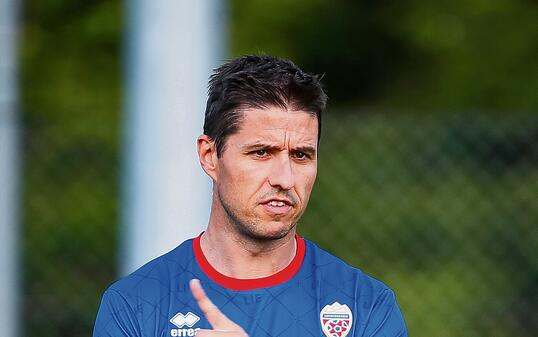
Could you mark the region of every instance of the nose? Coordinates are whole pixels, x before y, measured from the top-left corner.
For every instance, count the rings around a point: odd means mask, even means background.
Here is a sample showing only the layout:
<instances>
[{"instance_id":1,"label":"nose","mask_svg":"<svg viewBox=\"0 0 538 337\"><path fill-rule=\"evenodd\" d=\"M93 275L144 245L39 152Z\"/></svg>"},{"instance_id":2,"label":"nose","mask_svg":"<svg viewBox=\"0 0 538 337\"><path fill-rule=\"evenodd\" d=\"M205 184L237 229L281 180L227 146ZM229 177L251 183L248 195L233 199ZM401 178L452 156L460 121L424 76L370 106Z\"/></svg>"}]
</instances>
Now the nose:
<instances>
[{"instance_id":1,"label":"nose","mask_svg":"<svg viewBox=\"0 0 538 337\"><path fill-rule=\"evenodd\" d=\"M270 172L269 179L269 184L274 187L277 187L283 190L289 190L295 185L292 163L288 155L283 153L275 159Z\"/></svg>"}]
</instances>

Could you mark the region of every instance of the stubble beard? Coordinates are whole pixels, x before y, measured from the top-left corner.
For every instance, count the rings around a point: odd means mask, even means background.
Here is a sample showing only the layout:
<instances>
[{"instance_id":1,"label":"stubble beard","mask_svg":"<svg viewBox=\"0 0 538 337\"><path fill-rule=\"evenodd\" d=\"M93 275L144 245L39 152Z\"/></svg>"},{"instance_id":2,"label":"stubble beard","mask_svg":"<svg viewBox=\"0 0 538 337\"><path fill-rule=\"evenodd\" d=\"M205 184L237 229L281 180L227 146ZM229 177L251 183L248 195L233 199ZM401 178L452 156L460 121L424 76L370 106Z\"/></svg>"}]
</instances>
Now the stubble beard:
<instances>
[{"instance_id":1,"label":"stubble beard","mask_svg":"<svg viewBox=\"0 0 538 337\"><path fill-rule=\"evenodd\" d=\"M295 227L296 223L292 222L289 226L281 228L281 230L272 234L263 233L263 226L269 226L260 221L255 221L247 222L239 217L233 207L232 207L224 201L219 192L218 198L225 212L230 223L235 231L242 236L252 241L261 243L263 242L279 240L287 236L291 230ZM275 217L274 220L279 221L282 217ZM255 216L253 213L252 215L253 219Z\"/></svg>"}]
</instances>

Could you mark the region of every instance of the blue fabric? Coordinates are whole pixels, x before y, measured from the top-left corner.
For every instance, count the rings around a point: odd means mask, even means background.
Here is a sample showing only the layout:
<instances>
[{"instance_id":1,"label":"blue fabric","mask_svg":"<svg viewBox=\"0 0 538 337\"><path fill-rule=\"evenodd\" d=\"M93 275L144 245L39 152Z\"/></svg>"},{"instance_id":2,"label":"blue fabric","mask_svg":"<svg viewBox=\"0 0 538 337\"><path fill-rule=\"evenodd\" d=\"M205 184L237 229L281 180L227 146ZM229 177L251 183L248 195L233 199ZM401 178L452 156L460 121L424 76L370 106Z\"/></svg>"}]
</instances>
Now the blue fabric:
<instances>
[{"instance_id":1,"label":"blue fabric","mask_svg":"<svg viewBox=\"0 0 538 337\"><path fill-rule=\"evenodd\" d=\"M199 328L211 328L201 312L189 289L189 280L198 277L210 299L232 320L244 328L250 337L307 336L325 336L320 321L320 312L326 306L337 302L350 308L353 316L351 328L347 336L386 337L407 336L405 323L392 291L379 281L350 266L306 240L306 254L299 272L288 281L268 288L240 291L229 290L209 279L199 267L193 253L192 240L188 240L170 252L148 263L135 272L111 285L105 292L96 318L93 337L115 336L146 337L193 336ZM169 321L176 316L175 324Z\"/></svg>"}]
</instances>

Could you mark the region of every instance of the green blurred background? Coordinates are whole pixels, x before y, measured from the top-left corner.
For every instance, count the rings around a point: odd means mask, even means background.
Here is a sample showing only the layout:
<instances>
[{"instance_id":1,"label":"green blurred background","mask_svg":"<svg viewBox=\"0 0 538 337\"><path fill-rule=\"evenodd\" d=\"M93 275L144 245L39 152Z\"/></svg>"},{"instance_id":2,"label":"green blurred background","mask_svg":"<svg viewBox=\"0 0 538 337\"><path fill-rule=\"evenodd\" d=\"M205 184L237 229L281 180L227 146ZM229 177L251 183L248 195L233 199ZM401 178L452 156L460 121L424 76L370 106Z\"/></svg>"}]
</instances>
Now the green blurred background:
<instances>
[{"instance_id":1,"label":"green blurred background","mask_svg":"<svg viewBox=\"0 0 538 337\"><path fill-rule=\"evenodd\" d=\"M298 227L301 234L395 288L412 336L536 336L538 329L538 101L538 3L531 0L404 1L235 0L228 3L230 56L262 52L290 58L310 72L323 73L331 101L324 122L318 180L309 209ZM23 311L25 336L90 336L101 293L117 276L120 162L121 156L123 7L119 0L53 0L24 2L21 65L24 167L23 180Z\"/></svg>"}]
</instances>

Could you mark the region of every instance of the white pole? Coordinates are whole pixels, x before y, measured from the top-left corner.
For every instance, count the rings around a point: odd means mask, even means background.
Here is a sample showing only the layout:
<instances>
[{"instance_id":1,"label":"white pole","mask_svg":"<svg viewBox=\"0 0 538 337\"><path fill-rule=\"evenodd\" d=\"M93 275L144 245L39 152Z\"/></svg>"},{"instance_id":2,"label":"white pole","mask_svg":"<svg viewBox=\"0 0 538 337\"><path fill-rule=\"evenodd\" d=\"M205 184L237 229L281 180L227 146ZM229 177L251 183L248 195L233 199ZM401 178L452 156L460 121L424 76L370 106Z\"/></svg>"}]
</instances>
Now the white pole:
<instances>
[{"instance_id":1,"label":"white pole","mask_svg":"<svg viewBox=\"0 0 538 337\"><path fill-rule=\"evenodd\" d=\"M207 224L210 205L210 180L203 173L199 165L196 153L196 138L202 131L208 77L212 70L223 59L223 41L225 36L222 23L222 8L219 0L151 0L128 0L127 4L126 93L125 135L124 140L123 221L121 262L123 274L130 272L151 259L173 248L187 238L197 235Z\"/></svg>"},{"instance_id":2,"label":"white pole","mask_svg":"<svg viewBox=\"0 0 538 337\"><path fill-rule=\"evenodd\" d=\"M0 0L0 330L2 336L11 337L18 336L19 321L18 282L18 245L19 198L18 181L19 177L18 138L17 126L18 122L17 113L17 44L18 40L17 27L20 1L14 0Z\"/></svg>"}]
</instances>

